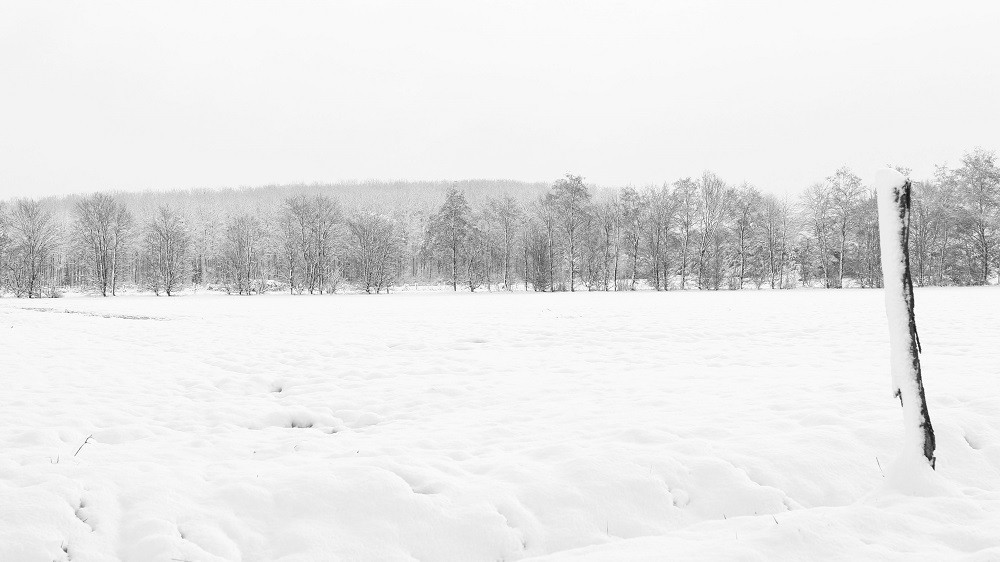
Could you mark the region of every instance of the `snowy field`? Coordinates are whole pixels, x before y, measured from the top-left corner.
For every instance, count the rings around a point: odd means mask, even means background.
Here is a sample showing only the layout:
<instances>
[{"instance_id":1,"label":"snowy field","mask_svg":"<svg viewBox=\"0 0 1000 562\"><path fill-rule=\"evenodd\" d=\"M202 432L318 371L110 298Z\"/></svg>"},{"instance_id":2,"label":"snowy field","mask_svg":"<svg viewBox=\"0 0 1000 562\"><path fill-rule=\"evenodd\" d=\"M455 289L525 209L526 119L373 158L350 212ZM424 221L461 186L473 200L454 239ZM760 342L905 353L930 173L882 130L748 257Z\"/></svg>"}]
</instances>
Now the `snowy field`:
<instances>
[{"instance_id":1,"label":"snowy field","mask_svg":"<svg viewBox=\"0 0 1000 562\"><path fill-rule=\"evenodd\" d=\"M439 560L832 559L1000 560L1000 288L918 289L916 300L930 413L938 436L937 482L914 494L886 485L903 431L900 405L891 397L883 294L875 290L534 294L424 294L232 297L218 296L83 298L0 301L0 561Z\"/></svg>"}]
</instances>

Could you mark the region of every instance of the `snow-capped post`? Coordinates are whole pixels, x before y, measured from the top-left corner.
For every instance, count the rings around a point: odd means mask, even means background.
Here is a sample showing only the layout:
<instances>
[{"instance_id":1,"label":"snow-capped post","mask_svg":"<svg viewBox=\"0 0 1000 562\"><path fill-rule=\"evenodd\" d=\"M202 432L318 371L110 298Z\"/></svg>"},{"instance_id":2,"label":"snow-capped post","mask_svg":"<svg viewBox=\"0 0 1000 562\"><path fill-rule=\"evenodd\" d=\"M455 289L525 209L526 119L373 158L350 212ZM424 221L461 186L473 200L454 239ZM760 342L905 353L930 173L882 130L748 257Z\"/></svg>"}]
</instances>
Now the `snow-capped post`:
<instances>
[{"instance_id":1,"label":"snow-capped post","mask_svg":"<svg viewBox=\"0 0 1000 562\"><path fill-rule=\"evenodd\" d=\"M935 439L926 402L919 358L921 350L914 315L914 296L909 264L908 244L911 200L911 182L895 170L887 168L879 171L876 177L876 186L878 201L878 216L885 302L889 331L892 385L895 397L900 398L905 428L904 456L921 454L933 469L935 464Z\"/></svg>"}]
</instances>

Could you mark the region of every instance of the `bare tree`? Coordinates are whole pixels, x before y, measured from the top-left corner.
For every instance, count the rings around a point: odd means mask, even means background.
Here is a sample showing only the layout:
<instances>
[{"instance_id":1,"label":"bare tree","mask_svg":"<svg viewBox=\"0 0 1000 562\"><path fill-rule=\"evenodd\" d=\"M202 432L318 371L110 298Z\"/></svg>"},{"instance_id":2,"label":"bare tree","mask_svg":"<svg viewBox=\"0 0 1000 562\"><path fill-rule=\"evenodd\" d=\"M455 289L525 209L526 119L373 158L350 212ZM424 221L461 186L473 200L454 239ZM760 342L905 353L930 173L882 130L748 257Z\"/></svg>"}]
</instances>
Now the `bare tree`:
<instances>
[{"instance_id":1,"label":"bare tree","mask_svg":"<svg viewBox=\"0 0 1000 562\"><path fill-rule=\"evenodd\" d=\"M877 197L874 190L869 190L859 202L856 211L856 219L854 223L854 237L856 248L856 261L857 265L854 269L855 278L862 287L882 287L880 260L880 247L877 217Z\"/></svg>"},{"instance_id":2,"label":"bare tree","mask_svg":"<svg viewBox=\"0 0 1000 562\"><path fill-rule=\"evenodd\" d=\"M227 292L235 292L241 295L259 294L265 290L266 282L264 259L269 242L269 231L264 223L258 216L251 214L241 214L230 218L226 226L225 237L221 250L220 261L222 268L222 276Z\"/></svg>"},{"instance_id":3,"label":"bare tree","mask_svg":"<svg viewBox=\"0 0 1000 562\"><path fill-rule=\"evenodd\" d=\"M547 274L541 271L539 279L546 279L548 283L548 291L555 291L556 283L556 252L558 236L558 212L554 194L550 192L539 199L534 206L534 211L540 227L540 232L544 234L544 238L539 238L539 243L544 255L539 256L539 267L547 267Z\"/></svg>"},{"instance_id":4,"label":"bare tree","mask_svg":"<svg viewBox=\"0 0 1000 562\"><path fill-rule=\"evenodd\" d=\"M474 212L471 218L466 240L467 250L463 256L463 260L466 284L471 292L484 285L489 289L491 285L492 258L494 250L491 230L488 225L487 212Z\"/></svg>"},{"instance_id":5,"label":"bare tree","mask_svg":"<svg viewBox=\"0 0 1000 562\"><path fill-rule=\"evenodd\" d=\"M598 231L600 250L602 261L602 290L607 291L617 287L619 261L621 228L622 220L617 191L608 191L593 209L595 227Z\"/></svg>"},{"instance_id":6,"label":"bare tree","mask_svg":"<svg viewBox=\"0 0 1000 562\"><path fill-rule=\"evenodd\" d=\"M675 195L678 199L678 218L680 231L681 245L680 253L681 259L681 289L686 289L689 266L689 260L691 244L696 232L696 224L698 208L698 184L689 177L675 182L674 187Z\"/></svg>"},{"instance_id":7,"label":"bare tree","mask_svg":"<svg viewBox=\"0 0 1000 562\"><path fill-rule=\"evenodd\" d=\"M338 240L342 238L342 217L339 205L332 199L323 195L319 195L309 198L301 196L285 199L283 216L281 220L282 229L284 261L287 268L290 289L306 290L311 294L318 292L322 294L331 283L336 274L336 254L338 247Z\"/></svg>"},{"instance_id":8,"label":"bare tree","mask_svg":"<svg viewBox=\"0 0 1000 562\"><path fill-rule=\"evenodd\" d=\"M1000 170L997 166L995 153L980 148L964 155L961 166L954 173L960 196L959 218L960 230L968 245L970 261L975 261L977 266L972 282L985 285L989 282L1000 229Z\"/></svg>"},{"instance_id":9,"label":"bare tree","mask_svg":"<svg viewBox=\"0 0 1000 562\"><path fill-rule=\"evenodd\" d=\"M195 212L195 218L188 224L190 237L190 258L192 262L192 282L198 285L219 282L220 265L217 261L220 253L219 249L225 241L225 211L222 207L208 206L198 206Z\"/></svg>"},{"instance_id":10,"label":"bare tree","mask_svg":"<svg viewBox=\"0 0 1000 562\"><path fill-rule=\"evenodd\" d=\"M88 259L93 284L100 292L102 296L115 295L119 276L119 264L124 260L126 253L126 245L132 229L133 217L127 208L110 195L98 193L79 201L74 208L74 228L75 238L80 250Z\"/></svg>"},{"instance_id":11,"label":"bare tree","mask_svg":"<svg viewBox=\"0 0 1000 562\"><path fill-rule=\"evenodd\" d=\"M770 288L784 288L784 270L787 258L788 228L791 212L788 203L771 194L763 196L763 208L761 226L763 230L764 244L767 257L767 271Z\"/></svg>"},{"instance_id":12,"label":"bare tree","mask_svg":"<svg viewBox=\"0 0 1000 562\"><path fill-rule=\"evenodd\" d=\"M490 211L488 215L491 221L497 225L500 234L502 285L505 290L510 290L512 286L511 271L511 262L516 236L515 231L522 213L521 207L515 198L507 193L499 198L489 200L487 204Z\"/></svg>"},{"instance_id":13,"label":"bare tree","mask_svg":"<svg viewBox=\"0 0 1000 562\"><path fill-rule=\"evenodd\" d=\"M670 186L666 184L658 188L650 188L645 195L649 208L648 214L647 247L654 288L658 290L668 290L670 286L671 254L672 243L675 236L673 231L676 218L679 201L670 190Z\"/></svg>"},{"instance_id":14,"label":"bare tree","mask_svg":"<svg viewBox=\"0 0 1000 562\"><path fill-rule=\"evenodd\" d=\"M144 239L145 255L147 266L147 284L158 296L162 291L169 297L187 285L189 274L190 237L184 219L179 212L169 207L161 206L146 226Z\"/></svg>"},{"instance_id":15,"label":"bare tree","mask_svg":"<svg viewBox=\"0 0 1000 562\"><path fill-rule=\"evenodd\" d=\"M826 186L821 183L815 183L808 188L802 197L803 211L808 227L808 232L814 242L812 245L815 249L817 263L823 276L825 287L832 286L829 268L829 241L832 229L831 208L832 204L830 195ZM806 274L805 268L809 265L803 263L803 274Z\"/></svg>"},{"instance_id":16,"label":"bare tree","mask_svg":"<svg viewBox=\"0 0 1000 562\"><path fill-rule=\"evenodd\" d=\"M570 291L575 291L575 280L577 271L578 243L579 234L587 216L591 195L581 176L567 175L563 178L557 180L552 187L552 193L559 218L558 220L566 245L565 257L567 261Z\"/></svg>"},{"instance_id":17,"label":"bare tree","mask_svg":"<svg viewBox=\"0 0 1000 562\"><path fill-rule=\"evenodd\" d=\"M14 202L9 215L7 224L9 240L7 263L9 283L18 297L25 296L32 298L42 296L45 269L48 262L55 252L59 243L59 232L50 211L46 210L38 201L21 199Z\"/></svg>"},{"instance_id":18,"label":"bare tree","mask_svg":"<svg viewBox=\"0 0 1000 562\"><path fill-rule=\"evenodd\" d=\"M839 243L838 266L837 278L834 288L842 288L844 279L850 238L854 231L860 211L859 207L865 194L860 178L854 174L846 167L842 167L827 179L829 198L830 219Z\"/></svg>"},{"instance_id":19,"label":"bare tree","mask_svg":"<svg viewBox=\"0 0 1000 562\"><path fill-rule=\"evenodd\" d=\"M10 223L5 202L0 201L0 295L7 288L8 282L8 267L10 263Z\"/></svg>"},{"instance_id":20,"label":"bare tree","mask_svg":"<svg viewBox=\"0 0 1000 562\"><path fill-rule=\"evenodd\" d=\"M731 201L732 208L731 213L734 220L733 231L735 239L735 267L736 289L742 289L745 281L748 277L748 262L752 267L753 255L757 249L755 237L759 225L758 221L762 200L760 192L751 185L744 183L734 191Z\"/></svg>"},{"instance_id":21,"label":"bare tree","mask_svg":"<svg viewBox=\"0 0 1000 562\"><path fill-rule=\"evenodd\" d=\"M398 235L392 221L383 215L369 211L357 211L346 222L349 239L348 247L355 271L358 284L367 293L387 291L398 273L395 267L400 245Z\"/></svg>"},{"instance_id":22,"label":"bare tree","mask_svg":"<svg viewBox=\"0 0 1000 562\"><path fill-rule=\"evenodd\" d=\"M304 267L302 263L300 248L300 240L301 226L297 221L295 215L286 211L279 216L278 223L280 242L281 263L283 270L283 278L287 285L290 294L301 293L303 289L301 279Z\"/></svg>"},{"instance_id":23,"label":"bare tree","mask_svg":"<svg viewBox=\"0 0 1000 562\"><path fill-rule=\"evenodd\" d=\"M522 253L523 273L523 279L525 292L529 290L529 281L531 277L530 271L532 243L534 239L533 233L536 229L534 221L527 213L521 215L518 225ZM534 290L538 290L537 284Z\"/></svg>"},{"instance_id":24,"label":"bare tree","mask_svg":"<svg viewBox=\"0 0 1000 562\"><path fill-rule=\"evenodd\" d=\"M921 185L916 200L922 207L924 202L931 209L920 214L928 219L920 224L920 229L929 236L928 249L928 261L933 260L931 283L941 285L954 282L955 278L954 250L955 240L959 237L960 217L960 205L956 184L950 171L945 166L939 166L936 171L934 180Z\"/></svg>"},{"instance_id":25,"label":"bare tree","mask_svg":"<svg viewBox=\"0 0 1000 562\"><path fill-rule=\"evenodd\" d=\"M620 192L619 198L622 226L622 236L626 255L631 258L630 274L631 278L627 290L636 290L640 265L642 236L648 218L647 199L632 187L625 187Z\"/></svg>"},{"instance_id":26,"label":"bare tree","mask_svg":"<svg viewBox=\"0 0 1000 562\"><path fill-rule=\"evenodd\" d=\"M711 172L704 172L699 186L700 188L699 211L698 215L700 230L698 261L698 287L718 289L721 283L723 258L721 252L724 236L722 230L727 199L730 192L729 187L717 176Z\"/></svg>"},{"instance_id":27,"label":"bare tree","mask_svg":"<svg viewBox=\"0 0 1000 562\"><path fill-rule=\"evenodd\" d=\"M471 228L471 210L464 195L453 186L447 193L445 200L438 212L431 218L428 228L428 240L435 250L447 253L451 268L451 283L454 291L457 291L459 275L459 264L463 259Z\"/></svg>"},{"instance_id":28,"label":"bare tree","mask_svg":"<svg viewBox=\"0 0 1000 562\"><path fill-rule=\"evenodd\" d=\"M314 240L310 234L312 217L309 201L304 195L286 199L284 203L284 211L282 217L282 225L284 260L287 266L287 277L291 291L302 292L308 284L307 279L311 265L316 253L312 245Z\"/></svg>"}]
</instances>

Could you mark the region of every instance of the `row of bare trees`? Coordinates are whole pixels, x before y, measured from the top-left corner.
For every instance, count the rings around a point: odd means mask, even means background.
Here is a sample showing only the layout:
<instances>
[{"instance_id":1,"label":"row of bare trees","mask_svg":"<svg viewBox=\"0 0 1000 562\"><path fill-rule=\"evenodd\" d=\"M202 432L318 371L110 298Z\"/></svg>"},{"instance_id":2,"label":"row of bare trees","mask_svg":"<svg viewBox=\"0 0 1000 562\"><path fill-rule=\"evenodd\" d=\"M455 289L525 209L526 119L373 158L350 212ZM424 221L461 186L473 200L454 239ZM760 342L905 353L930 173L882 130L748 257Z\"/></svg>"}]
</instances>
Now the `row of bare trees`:
<instances>
[{"instance_id":1,"label":"row of bare trees","mask_svg":"<svg viewBox=\"0 0 1000 562\"><path fill-rule=\"evenodd\" d=\"M320 294L346 287L378 294L402 283L446 284L454 290L531 290L535 291L713 289L878 286L881 278L874 193L845 167L795 197L783 197L761 192L750 184L729 184L713 173L646 188L595 189L577 175L566 175L544 190L479 190L471 193L455 185L442 192L427 189L395 205L371 197L367 207L356 203L346 212L332 190L274 198L274 188L253 190L240 204L191 204L180 194L170 204L140 205L131 194L96 194L66 202L19 200L0 205L0 282L4 293L25 297L49 296L67 288L85 288L109 297L124 286L170 296L185 288L207 287L243 295L275 291ZM993 153L978 149L966 154L957 168L940 166L932 179L915 183L910 242L915 282L920 285L979 285L993 283L1000 268L1000 173Z\"/></svg>"},{"instance_id":2,"label":"row of bare trees","mask_svg":"<svg viewBox=\"0 0 1000 562\"><path fill-rule=\"evenodd\" d=\"M797 218L791 203L761 193L749 185L731 186L709 172L698 179L682 179L673 184L643 189L591 190L580 176L569 175L555 182L548 193L523 205L507 195L489 199L478 209L471 208L457 189L449 191L441 208L428 221L426 244L421 250L423 279L445 278L453 288L513 288L516 283L537 291L578 290L634 290L645 284L654 289L743 287L752 284L777 288L795 285L791 254Z\"/></svg>"},{"instance_id":3,"label":"row of bare trees","mask_svg":"<svg viewBox=\"0 0 1000 562\"><path fill-rule=\"evenodd\" d=\"M236 211L219 221L193 223L188 214L174 207L160 206L140 218L113 195L99 193L79 200L66 215L61 217L38 201L22 199L0 207L0 283L4 292L30 298L58 295L63 288L84 288L105 296L115 295L123 285L170 296L185 288L204 286L236 294L258 294L270 290L317 293L336 291L346 270L365 292L383 292L398 280L402 257L402 242L397 222L375 211L357 211L345 219L336 201L325 195L289 198L277 213Z\"/></svg>"},{"instance_id":4,"label":"row of bare trees","mask_svg":"<svg viewBox=\"0 0 1000 562\"><path fill-rule=\"evenodd\" d=\"M580 176L569 175L555 182L547 193L525 203L504 195L486 199L478 208L470 206L457 188L449 191L442 206L429 217L425 242L419 251L420 267L414 270L415 278L446 281L454 289L511 288L518 282L535 291L634 290L644 285L657 290L697 288L706 289L879 286L881 277L875 193L850 170L842 167L795 198L763 193L750 184L729 184L713 173L644 189L596 190L588 187ZM996 282L1000 266L1000 174L994 153L977 149L965 155L958 168L939 167L933 179L914 183L915 202L911 242L918 285L983 285Z\"/></svg>"}]
</instances>

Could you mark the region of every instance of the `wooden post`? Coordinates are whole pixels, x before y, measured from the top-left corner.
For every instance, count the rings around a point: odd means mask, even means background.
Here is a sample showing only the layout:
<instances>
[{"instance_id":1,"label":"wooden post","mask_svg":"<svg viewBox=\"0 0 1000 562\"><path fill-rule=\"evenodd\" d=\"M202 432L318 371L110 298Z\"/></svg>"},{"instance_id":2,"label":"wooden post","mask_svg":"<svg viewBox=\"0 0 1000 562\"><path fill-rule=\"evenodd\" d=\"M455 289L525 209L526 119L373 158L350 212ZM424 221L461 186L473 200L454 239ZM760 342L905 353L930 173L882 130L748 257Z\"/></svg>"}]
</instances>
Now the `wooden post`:
<instances>
[{"instance_id":1,"label":"wooden post","mask_svg":"<svg viewBox=\"0 0 1000 562\"><path fill-rule=\"evenodd\" d=\"M908 246L911 199L911 182L893 169L885 169L878 175L878 210L880 230L880 240L886 311L889 326L893 391L903 407L907 448L917 448L933 469L935 465L935 438L926 402L919 356L921 349L915 321L913 285L910 272Z\"/></svg>"}]
</instances>

